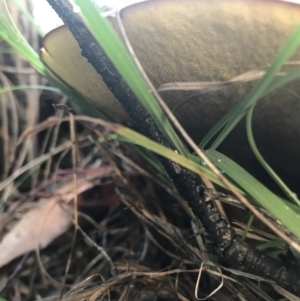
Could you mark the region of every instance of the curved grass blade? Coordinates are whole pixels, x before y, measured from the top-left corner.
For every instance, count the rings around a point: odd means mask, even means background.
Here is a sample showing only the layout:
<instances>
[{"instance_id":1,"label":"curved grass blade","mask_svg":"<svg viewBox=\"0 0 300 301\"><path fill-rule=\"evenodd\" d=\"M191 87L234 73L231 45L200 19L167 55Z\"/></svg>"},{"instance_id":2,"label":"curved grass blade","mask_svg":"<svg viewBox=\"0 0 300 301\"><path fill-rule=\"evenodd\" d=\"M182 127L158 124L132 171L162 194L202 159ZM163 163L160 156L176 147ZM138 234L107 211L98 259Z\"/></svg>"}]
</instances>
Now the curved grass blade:
<instances>
[{"instance_id":1,"label":"curved grass blade","mask_svg":"<svg viewBox=\"0 0 300 301\"><path fill-rule=\"evenodd\" d=\"M290 200L300 206L300 202L297 197L296 194L291 191L287 186L280 178L271 167L265 160L259 151L256 145L253 134L252 127L252 118L254 107L254 106L248 111L246 119L246 130L249 143L252 150L257 159L270 176L276 183L287 196Z\"/></svg>"},{"instance_id":2,"label":"curved grass blade","mask_svg":"<svg viewBox=\"0 0 300 301\"><path fill-rule=\"evenodd\" d=\"M212 128L205 136L199 144L200 148L204 149L208 142L227 124L230 120L235 118L239 105L235 107L222 118L219 122L215 124ZM296 67L289 71L286 75L274 78L272 82L261 96L262 97L266 95L276 89L281 87L290 82L300 77L300 68Z\"/></svg>"},{"instance_id":3,"label":"curved grass blade","mask_svg":"<svg viewBox=\"0 0 300 301\"><path fill-rule=\"evenodd\" d=\"M219 179L214 173L207 168L193 161L162 145L128 128L119 125L117 130L114 129L115 132L132 143L143 147L157 154L177 163L182 166L192 171L201 176L205 176L212 181L217 184L223 186L222 182Z\"/></svg>"},{"instance_id":4,"label":"curved grass blade","mask_svg":"<svg viewBox=\"0 0 300 301\"><path fill-rule=\"evenodd\" d=\"M235 182L237 184L254 200L256 204L264 208L285 226L290 231L297 237L300 238L300 207L293 204L279 197L268 189L245 170L233 161L219 152L212 150L207 150L205 152L209 159L219 168L224 171L225 175Z\"/></svg>"},{"instance_id":5,"label":"curved grass blade","mask_svg":"<svg viewBox=\"0 0 300 301\"><path fill-rule=\"evenodd\" d=\"M282 240L273 240L268 242L267 242L257 247L257 248L259 251L263 251L269 248L275 248L284 249L286 246L286 242L285 242Z\"/></svg>"},{"instance_id":6,"label":"curved grass blade","mask_svg":"<svg viewBox=\"0 0 300 301\"><path fill-rule=\"evenodd\" d=\"M283 65L296 50L300 43L300 26L298 26L290 36L285 44L279 52L273 61L272 65L268 69L266 73L257 83L246 98L238 105L234 109L229 112L209 131L200 144L202 148L221 130L221 132L214 141L211 147L212 149L216 149L222 142L236 125L242 118L245 114L248 109L255 104L258 99L268 90L275 76L282 67Z\"/></svg>"}]
</instances>

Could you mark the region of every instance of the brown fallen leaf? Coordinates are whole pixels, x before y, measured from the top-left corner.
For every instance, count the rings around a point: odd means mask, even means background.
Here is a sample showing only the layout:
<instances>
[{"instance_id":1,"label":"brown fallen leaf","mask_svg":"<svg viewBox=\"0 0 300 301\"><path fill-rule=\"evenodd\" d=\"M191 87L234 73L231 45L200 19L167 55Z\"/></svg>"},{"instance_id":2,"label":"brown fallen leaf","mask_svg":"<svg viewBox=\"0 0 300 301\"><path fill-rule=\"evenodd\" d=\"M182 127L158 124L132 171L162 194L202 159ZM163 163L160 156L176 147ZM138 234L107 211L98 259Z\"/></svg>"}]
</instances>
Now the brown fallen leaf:
<instances>
[{"instance_id":1,"label":"brown fallen leaf","mask_svg":"<svg viewBox=\"0 0 300 301\"><path fill-rule=\"evenodd\" d=\"M14 259L29 251L36 249L38 247L42 249L49 245L53 240L67 231L73 223L72 219L74 192L74 184L70 181L55 191L57 195L50 198L44 198L34 204L34 207L24 214L20 221L18 221L12 229L5 235L0 243L0 267L4 266ZM86 170L87 174L85 178L79 179L77 193L80 194L94 187L94 184L90 181L96 178L106 177L112 174L113 169L109 166L104 166L94 170ZM117 204L116 194L112 192L115 186L110 184L107 188L104 186L107 192L102 194L97 201L98 206L113 206Z\"/></svg>"},{"instance_id":2,"label":"brown fallen leaf","mask_svg":"<svg viewBox=\"0 0 300 301\"><path fill-rule=\"evenodd\" d=\"M70 214L58 203L56 198L49 199L42 199L38 202L37 202L35 207L24 215L20 221L13 227L11 231L6 234L0 244L0 267L4 266L12 260L29 251L33 250L38 247L43 248L47 246L57 237L67 231L72 224L72 220ZM68 209L72 210L72 205L68 205L64 204L63 206L68 207Z\"/></svg>"}]
</instances>

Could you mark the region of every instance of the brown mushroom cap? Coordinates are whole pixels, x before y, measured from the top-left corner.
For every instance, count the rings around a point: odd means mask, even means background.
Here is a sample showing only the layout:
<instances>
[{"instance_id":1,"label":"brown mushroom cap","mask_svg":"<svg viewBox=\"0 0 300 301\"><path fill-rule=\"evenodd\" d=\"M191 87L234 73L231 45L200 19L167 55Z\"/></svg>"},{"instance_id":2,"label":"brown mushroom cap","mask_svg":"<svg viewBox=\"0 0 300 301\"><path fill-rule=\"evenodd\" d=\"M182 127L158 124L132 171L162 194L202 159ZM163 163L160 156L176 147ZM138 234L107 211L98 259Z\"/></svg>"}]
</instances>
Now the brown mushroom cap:
<instances>
[{"instance_id":1,"label":"brown mushroom cap","mask_svg":"<svg viewBox=\"0 0 300 301\"><path fill-rule=\"evenodd\" d=\"M156 88L166 83L181 82L198 82L225 81L251 70L263 69L268 66L293 30L300 22L300 5L279 1L265 0L153 0L135 4L123 9L121 13L122 21L130 42L143 67ZM300 101L295 95L282 90L276 90L259 101L254 111L253 124L254 137L262 154L270 165L280 172L285 180L299 182L300 160L298 156L300 148ZM47 34L44 40L44 49L41 53L42 59L50 69L104 112L124 120L130 120L126 113L88 61L82 57L79 46L66 27L61 27ZM232 85L200 96L195 96L174 112L176 116L194 140L198 143L214 124L238 103L242 101L254 85L254 81ZM219 148L221 152L236 160L250 171L255 172L252 162L254 158L248 144L245 129L245 122L243 119ZM184 100L198 91L168 91L160 93L171 109ZM300 95L300 82L290 83L287 88ZM297 52L291 60L299 60L300 52ZM115 20L111 18L114 28L118 28Z\"/></svg>"}]
</instances>

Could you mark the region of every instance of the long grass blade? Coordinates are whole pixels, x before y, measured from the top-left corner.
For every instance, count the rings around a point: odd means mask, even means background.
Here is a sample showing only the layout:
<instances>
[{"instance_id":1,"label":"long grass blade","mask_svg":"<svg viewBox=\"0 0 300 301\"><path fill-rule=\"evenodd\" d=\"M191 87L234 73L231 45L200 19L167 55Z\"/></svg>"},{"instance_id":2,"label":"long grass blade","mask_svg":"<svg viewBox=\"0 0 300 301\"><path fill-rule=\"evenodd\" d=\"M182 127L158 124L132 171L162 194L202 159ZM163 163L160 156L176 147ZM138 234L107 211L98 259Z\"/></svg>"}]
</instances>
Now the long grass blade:
<instances>
[{"instance_id":1,"label":"long grass blade","mask_svg":"<svg viewBox=\"0 0 300 301\"><path fill-rule=\"evenodd\" d=\"M296 194L291 191L287 186L280 178L266 161L261 154L258 149L255 142L252 129L252 118L254 106L248 111L246 121L246 128L248 140L251 148L257 159L263 167L268 173L271 177L281 189L287 196L290 200L300 206L300 202L297 197Z\"/></svg>"},{"instance_id":2,"label":"long grass blade","mask_svg":"<svg viewBox=\"0 0 300 301\"><path fill-rule=\"evenodd\" d=\"M36 69L41 75L45 76L45 69L43 63L40 61L38 53L32 48L24 37L14 25L15 24L10 21L11 17L7 11L8 15L9 16L5 16L3 11L0 11L0 37L10 45L12 49L14 49L16 53L18 53Z\"/></svg>"},{"instance_id":3,"label":"long grass blade","mask_svg":"<svg viewBox=\"0 0 300 301\"><path fill-rule=\"evenodd\" d=\"M226 176L236 183L254 200L256 204L267 210L272 216L278 220L290 231L300 239L300 210L299 206L293 204L279 197L268 189L245 170L233 161L219 152L212 150L207 150L206 153L210 160L223 171Z\"/></svg>"},{"instance_id":4,"label":"long grass blade","mask_svg":"<svg viewBox=\"0 0 300 301\"><path fill-rule=\"evenodd\" d=\"M269 89L270 92L270 86L276 74L277 74L284 64L296 50L300 43L300 26L298 26L290 36L285 44L279 52L268 69L266 73L257 83L246 98L238 105L234 109L229 112L211 129L203 139L200 145L202 148L220 131L220 133L214 141L211 147L212 149L216 149L228 135L231 131L243 117L248 109L256 103L259 98L263 96L265 92Z\"/></svg>"},{"instance_id":5,"label":"long grass blade","mask_svg":"<svg viewBox=\"0 0 300 301\"><path fill-rule=\"evenodd\" d=\"M179 153L186 155L186 151L181 141L169 121L166 117L162 109L153 96L146 83L143 79L133 61L117 35L106 19L102 17L100 8L92 0L73 0L72 2L80 8L81 16L89 29L115 66L145 108L154 119L172 143Z\"/></svg>"}]
</instances>

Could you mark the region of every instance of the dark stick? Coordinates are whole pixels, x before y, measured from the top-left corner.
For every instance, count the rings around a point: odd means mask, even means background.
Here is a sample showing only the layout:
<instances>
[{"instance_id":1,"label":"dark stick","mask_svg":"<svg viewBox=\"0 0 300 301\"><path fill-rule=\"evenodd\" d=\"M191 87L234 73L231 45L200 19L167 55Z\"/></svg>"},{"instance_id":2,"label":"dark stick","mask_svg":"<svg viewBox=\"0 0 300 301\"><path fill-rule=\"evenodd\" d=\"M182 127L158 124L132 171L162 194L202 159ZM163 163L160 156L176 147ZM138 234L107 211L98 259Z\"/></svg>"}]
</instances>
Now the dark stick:
<instances>
[{"instance_id":1,"label":"dark stick","mask_svg":"<svg viewBox=\"0 0 300 301\"><path fill-rule=\"evenodd\" d=\"M258 274L263 277L273 280L283 287L296 294L300 294L300 271L293 267L285 268L282 263L264 255L237 237L234 230L225 219L222 218L214 203L214 199L209 197L206 190L202 185L200 178L193 173L183 168L179 165L164 158L160 157L160 160L181 195L191 208L196 216L200 219L210 238L216 246L216 251L221 259L229 265ZM69 7L65 0L47 0L60 17L68 27L81 47L82 53L94 67L101 76L106 85L115 96L143 134L149 138L167 147L171 148L169 143L165 138L163 134L151 117L140 103L92 35Z\"/></svg>"}]
</instances>

